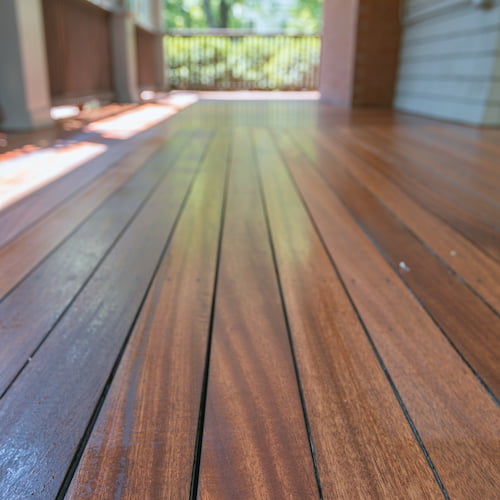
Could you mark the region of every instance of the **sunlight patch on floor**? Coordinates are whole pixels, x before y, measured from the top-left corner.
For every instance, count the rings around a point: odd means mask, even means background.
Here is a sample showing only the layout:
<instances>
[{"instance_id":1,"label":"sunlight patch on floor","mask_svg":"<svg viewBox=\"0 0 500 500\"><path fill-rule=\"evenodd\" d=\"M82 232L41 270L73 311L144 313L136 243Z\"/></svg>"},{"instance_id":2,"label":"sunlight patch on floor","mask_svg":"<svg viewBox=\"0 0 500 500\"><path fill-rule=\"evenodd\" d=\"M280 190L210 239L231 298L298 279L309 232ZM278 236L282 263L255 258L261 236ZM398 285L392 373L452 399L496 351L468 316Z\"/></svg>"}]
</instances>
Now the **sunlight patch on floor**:
<instances>
[{"instance_id":1,"label":"sunlight patch on floor","mask_svg":"<svg viewBox=\"0 0 500 500\"><path fill-rule=\"evenodd\" d=\"M61 148L55 147L37 150L0 163L0 210L32 192L44 186L81 165L100 155L108 149L107 145L88 142L82 142Z\"/></svg>"},{"instance_id":2,"label":"sunlight patch on floor","mask_svg":"<svg viewBox=\"0 0 500 500\"><path fill-rule=\"evenodd\" d=\"M0 161L0 211L22 198L102 154L113 146L105 142L111 140L126 140L152 127L174 115L184 108L196 102L198 98L195 94L183 92L170 94L160 98L155 101L107 118L93 122L86 126L75 137L56 141L53 145L41 147L30 144L25 146L15 154Z\"/></svg>"}]
</instances>

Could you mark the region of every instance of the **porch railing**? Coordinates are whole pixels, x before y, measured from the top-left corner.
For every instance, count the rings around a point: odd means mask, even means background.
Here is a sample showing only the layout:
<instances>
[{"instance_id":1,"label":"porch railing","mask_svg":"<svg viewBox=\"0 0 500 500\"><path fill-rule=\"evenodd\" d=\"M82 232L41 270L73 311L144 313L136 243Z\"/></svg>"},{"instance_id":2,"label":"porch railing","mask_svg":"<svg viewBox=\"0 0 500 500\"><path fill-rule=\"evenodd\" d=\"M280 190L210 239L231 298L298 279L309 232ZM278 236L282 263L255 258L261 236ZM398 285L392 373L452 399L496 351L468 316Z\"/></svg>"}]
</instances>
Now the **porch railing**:
<instances>
[{"instance_id":1,"label":"porch railing","mask_svg":"<svg viewBox=\"0 0 500 500\"><path fill-rule=\"evenodd\" d=\"M318 86L320 51L320 36L316 35L258 34L240 31L218 30L202 33L182 30L182 32L171 32L165 38L165 42L169 71L169 83L172 89L205 90L316 90Z\"/></svg>"}]
</instances>

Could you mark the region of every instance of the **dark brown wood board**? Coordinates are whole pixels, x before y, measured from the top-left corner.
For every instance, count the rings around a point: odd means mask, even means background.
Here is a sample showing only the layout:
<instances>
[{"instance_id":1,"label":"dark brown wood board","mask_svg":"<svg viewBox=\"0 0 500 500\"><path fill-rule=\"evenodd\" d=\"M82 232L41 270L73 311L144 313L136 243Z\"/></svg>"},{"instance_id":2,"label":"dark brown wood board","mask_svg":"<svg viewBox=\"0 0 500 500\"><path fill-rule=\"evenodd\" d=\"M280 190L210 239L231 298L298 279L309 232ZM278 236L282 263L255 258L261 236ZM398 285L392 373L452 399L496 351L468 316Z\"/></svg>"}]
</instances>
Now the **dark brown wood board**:
<instances>
[{"instance_id":1,"label":"dark brown wood board","mask_svg":"<svg viewBox=\"0 0 500 500\"><path fill-rule=\"evenodd\" d=\"M301 500L317 499L319 495L288 337L255 170L252 143L247 129L239 128L233 135L230 177L217 285L204 423L198 498L203 499L229 498L234 499L255 499L284 498Z\"/></svg>"},{"instance_id":2,"label":"dark brown wood board","mask_svg":"<svg viewBox=\"0 0 500 500\"><path fill-rule=\"evenodd\" d=\"M190 137L181 138L173 142L164 152L157 155L132 179L120 189L61 246L0 303L0 340L3 346L0 352L0 394L2 394L50 331L100 264L142 205L156 188L156 184L167 174L167 183L174 183L178 176L175 171L167 172ZM187 149L178 161L187 169L194 168L199 158ZM198 147L203 148L203 141Z\"/></svg>"},{"instance_id":3,"label":"dark brown wood board","mask_svg":"<svg viewBox=\"0 0 500 500\"><path fill-rule=\"evenodd\" d=\"M429 252L408 228L397 219L396 214L390 212L363 186L350 174L349 170L332 158L327 151L318 146L316 166L323 177L355 219L357 223L372 240L381 253L405 282L454 345L493 392L499 397L500 393L500 327L500 318L485 302L442 262ZM292 140L281 135L277 140L282 154L290 162L296 163L306 170L311 166ZM456 305L452 313L449 308L450 302ZM400 267L403 261L405 267Z\"/></svg>"},{"instance_id":4,"label":"dark brown wood board","mask_svg":"<svg viewBox=\"0 0 500 500\"><path fill-rule=\"evenodd\" d=\"M496 404L404 284L397 273L389 266L340 201L314 169L305 169L294 161L287 164L304 199L360 315L410 415L449 496L466 499L495 498L500 476L498 467L500 415Z\"/></svg>"},{"instance_id":5,"label":"dark brown wood board","mask_svg":"<svg viewBox=\"0 0 500 500\"><path fill-rule=\"evenodd\" d=\"M352 152L369 163L379 171L391 179L415 200L461 233L494 258L500 261L500 237L498 231L461 207L459 201L455 202L443 197L432 189L432 186L413 178L402 172L396 174L395 164L385 158L383 152L376 148L375 150L355 132L351 130L342 133L342 142L347 145Z\"/></svg>"},{"instance_id":6,"label":"dark brown wood board","mask_svg":"<svg viewBox=\"0 0 500 500\"><path fill-rule=\"evenodd\" d=\"M171 175L160 184L99 267L80 294L0 402L0 448L2 452L0 467L5 472L0 478L0 491L5 498L54 498L59 490L76 452L125 340L141 305L146 291L183 203L203 151L193 145L190 157L170 170Z\"/></svg>"},{"instance_id":7,"label":"dark brown wood board","mask_svg":"<svg viewBox=\"0 0 500 500\"><path fill-rule=\"evenodd\" d=\"M221 132L212 142L168 248L145 302L127 348L66 497L74 499L117 498L189 498L207 345L210 323L229 142L228 134Z\"/></svg>"},{"instance_id":8,"label":"dark brown wood board","mask_svg":"<svg viewBox=\"0 0 500 500\"><path fill-rule=\"evenodd\" d=\"M442 498L439 487L384 373L375 355L323 246L289 178L284 165L267 133L260 129L256 134L258 160L274 247L300 373L318 465L324 499L379 498ZM390 457L398 456L397 465Z\"/></svg>"},{"instance_id":9,"label":"dark brown wood board","mask_svg":"<svg viewBox=\"0 0 500 500\"><path fill-rule=\"evenodd\" d=\"M497 261L489 257L470 241L439 218L427 211L425 206L418 204L403 191L389 178L379 172L339 143L334 135L325 133L313 133L312 138L307 134L302 134L299 142L295 134L291 136L313 162L317 161L317 144L327 150L332 162L342 165L392 212L422 241L431 252L436 254L452 269L459 275L487 302L496 310L500 311L500 266Z\"/></svg>"}]
</instances>

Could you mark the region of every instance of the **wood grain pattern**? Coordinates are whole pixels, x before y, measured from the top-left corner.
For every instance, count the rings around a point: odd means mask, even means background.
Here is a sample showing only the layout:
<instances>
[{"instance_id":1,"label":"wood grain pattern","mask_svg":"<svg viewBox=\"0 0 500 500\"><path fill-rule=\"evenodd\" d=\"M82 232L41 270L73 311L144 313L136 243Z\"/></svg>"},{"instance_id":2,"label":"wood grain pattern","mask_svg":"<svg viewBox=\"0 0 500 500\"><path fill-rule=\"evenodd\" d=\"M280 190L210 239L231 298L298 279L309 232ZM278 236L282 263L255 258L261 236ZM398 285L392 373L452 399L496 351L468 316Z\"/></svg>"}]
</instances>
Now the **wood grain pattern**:
<instances>
[{"instance_id":1,"label":"wood grain pattern","mask_svg":"<svg viewBox=\"0 0 500 500\"><path fill-rule=\"evenodd\" d=\"M410 143L398 138L396 134L387 133L380 127L364 127L362 131L357 131L358 136L363 138L365 145L375 151L386 160L390 161L395 171L403 173L411 180L416 181L420 184L428 186L444 200L448 200L485 224L497 229L500 218L500 211L497 205L485 196L477 188L472 190L473 184L470 180L465 186L456 179L456 175L445 174L445 170L450 170L452 165L445 169L446 163L438 160L425 148L417 147Z\"/></svg>"},{"instance_id":2,"label":"wood grain pattern","mask_svg":"<svg viewBox=\"0 0 500 500\"><path fill-rule=\"evenodd\" d=\"M447 191L451 191L451 196L463 201L465 195L466 199L470 201L471 210L487 222L497 226L499 217L497 197L497 191L492 183L494 177L489 170L483 172L473 163L468 164L462 159L440 151L429 141L419 136L417 131L407 130L403 127L395 127L390 126L382 128L369 127L365 128L376 140L380 138L383 144L389 144L391 150L412 160L415 164L417 169L434 185L434 178L438 179L441 189L446 185L450 185ZM483 168L487 166L487 162L480 163Z\"/></svg>"},{"instance_id":3,"label":"wood grain pattern","mask_svg":"<svg viewBox=\"0 0 500 500\"><path fill-rule=\"evenodd\" d=\"M147 202L80 294L0 402L0 442L2 470L7 472L0 476L0 492L4 498L55 498L102 392L118 355L131 327L194 174L192 163L172 169L175 177L166 179ZM193 161L199 152L193 148Z\"/></svg>"},{"instance_id":4,"label":"wood grain pattern","mask_svg":"<svg viewBox=\"0 0 500 500\"><path fill-rule=\"evenodd\" d=\"M444 176L452 175L469 189L487 195L493 204L497 204L497 192L494 188L500 186L500 174L497 170L497 162L487 156L473 154L466 148L460 148L461 143L449 142L432 134L423 127L399 127L389 126L387 132L393 135L395 139L402 138L402 145L406 142L419 147L420 152L424 151L429 154L429 163L435 167L441 168ZM433 159L437 160L436 164Z\"/></svg>"},{"instance_id":5,"label":"wood grain pattern","mask_svg":"<svg viewBox=\"0 0 500 500\"><path fill-rule=\"evenodd\" d=\"M214 139L178 224L168 249L147 298L125 354L66 498L76 499L139 498L144 496L151 498L189 498L190 485L212 302L225 178L228 136L221 134Z\"/></svg>"},{"instance_id":6,"label":"wood grain pattern","mask_svg":"<svg viewBox=\"0 0 500 500\"><path fill-rule=\"evenodd\" d=\"M343 202L358 224L376 244L380 252L400 275L445 333L491 389L500 397L500 367L498 361L500 357L500 318L457 276L451 273L449 268L433 256L417 238L364 187L352 176L346 168L334 161L325 149L318 148L316 165L325 179ZM300 161L302 165L305 159L293 142L287 138L281 137L278 142L284 155L292 161ZM400 268L400 262L404 262L409 271ZM449 308L450 302L456 306L452 314Z\"/></svg>"},{"instance_id":7,"label":"wood grain pattern","mask_svg":"<svg viewBox=\"0 0 500 500\"><path fill-rule=\"evenodd\" d=\"M217 285L200 473L198 499L267 499L271 498L308 499L318 498L318 491L287 333L255 171L250 138L247 130L239 129L233 136L233 143L229 188Z\"/></svg>"},{"instance_id":8,"label":"wood grain pattern","mask_svg":"<svg viewBox=\"0 0 500 500\"><path fill-rule=\"evenodd\" d=\"M111 147L108 153L0 213L0 290L7 292L0 306L0 499L212 498L216 500L258 498L494 499L498 498L500 448L498 400L482 383L498 391L500 283L500 244L490 208L498 205L500 131L462 127L382 110L343 110L318 102L207 102L196 104L162 125ZM470 196L461 207L460 192ZM145 158L165 142L159 154Z\"/></svg>"},{"instance_id":9,"label":"wood grain pattern","mask_svg":"<svg viewBox=\"0 0 500 500\"><path fill-rule=\"evenodd\" d=\"M384 153L375 152L362 138L358 137L358 132L353 133L350 129L342 139L345 144L358 156L368 162L385 175L392 179L407 193L419 203L427 208L432 213L441 218L472 241L484 251L496 259L500 261L500 237L496 230L462 208L460 204L444 198L432 190L426 182L421 182L408 176L403 172L395 170L395 165L384 158Z\"/></svg>"},{"instance_id":10,"label":"wood grain pattern","mask_svg":"<svg viewBox=\"0 0 500 500\"><path fill-rule=\"evenodd\" d=\"M336 135L329 133L312 133L314 141L308 140L308 135L302 134L301 139L298 143L311 160L315 161L317 150L315 142L327 150L332 161L340 165L348 166L349 173L365 186L393 212L410 229L434 252L444 261L496 310L500 312L500 265L494 260L490 258L475 245L437 217L418 204L397 186L392 180L371 167L371 164L358 157L336 140ZM297 134L291 135L298 141Z\"/></svg>"},{"instance_id":11,"label":"wood grain pattern","mask_svg":"<svg viewBox=\"0 0 500 500\"><path fill-rule=\"evenodd\" d=\"M458 150L471 156L474 162L481 163L480 168L484 168L481 161L486 160L488 163L493 162L488 174L494 175L497 182L500 181L500 174L496 166L498 162L498 154L500 154L500 148L498 145L498 133L491 144L487 142L487 136L483 133L486 131L478 129L465 127L445 127L433 125L435 126L426 126L425 130L429 136L434 137L448 149Z\"/></svg>"},{"instance_id":12,"label":"wood grain pattern","mask_svg":"<svg viewBox=\"0 0 500 500\"><path fill-rule=\"evenodd\" d=\"M147 160L159 146L165 142L165 138L153 137L125 158L109 168L104 174L84 188L72 198L62 203L47 215L18 236L0 248L0 300L85 220L138 170L142 167ZM168 149L176 150L175 144L168 143Z\"/></svg>"},{"instance_id":13,"label":"wood grain pattern","mask_svg":"<svg viewBox=\"0 0 500 500\"><path fill-rule=\"evenodd\" d=\"M62 245L53 254L31 273L27 279L0 303L0 338L4 347L0 351L0 395L27 361L85 284L130 221L167 171L168 167L175 159L185 142L181 141L177 144L173 143L167 154L159 154L136 176L118 191ZM189 169L198 163L199 158L188 150L180 158L179 164ZM178 173L174 170L167 175L166 183L180 182Z\"/></svg>"},{"instance_id":14,"label":"wood grain pattern","mask_svg":"<svg viewBox=\"0 0 500 500\"><path fill-rule=\"evenodd\" d=\"M496 495L495 485L499 484L500 474L498 469L500 416L496 405L403 283L398 275L384 260L338 199L314 170L301 163L289 162L289 166L304 198L358 310L412 418L450 497L469 499L484 498L493 499Z\"/></svg>"},{"instance_id":15,"label":"wood grain pattern","mask_svg":"<svg viewBox=\"0 0 500 500\"><path fill-rule=\"evenodd\" d=\"M291 326L306 403L309 413L324 499L345 498L441 498L441 492L383 372L338 278L277 153L264 131L259 131L256 136L259 163L284 295ZM399 456L397 466L390 458L395 455Z\"/></svg>"}]
</instances>

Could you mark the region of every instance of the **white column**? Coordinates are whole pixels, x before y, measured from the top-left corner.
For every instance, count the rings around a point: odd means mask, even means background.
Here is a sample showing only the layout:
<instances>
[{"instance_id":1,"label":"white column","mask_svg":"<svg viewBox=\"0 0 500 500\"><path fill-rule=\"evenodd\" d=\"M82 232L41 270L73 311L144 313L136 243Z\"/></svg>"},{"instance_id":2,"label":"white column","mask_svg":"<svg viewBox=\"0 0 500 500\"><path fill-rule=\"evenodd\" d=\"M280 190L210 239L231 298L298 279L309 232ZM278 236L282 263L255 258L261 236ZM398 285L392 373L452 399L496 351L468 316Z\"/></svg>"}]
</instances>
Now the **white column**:
<instances>
[{"instance_id":1,"label":"white column","mask_svg":"<svg viewBox=\"0 0 500 500\"><path fill-rule=\"evenodd\" d=\"M157 31L155 38L155 53L156 89L159 90L165 90L167 85L166 76L166 69L164 47L163 41L165 29L163 10L163 0L150 0L152 3L151 11L154 19L154 25Z\"/></svg>"},{"instance_id":2,"label":"white column","mask_svg":"<svg viewBox=\"0 0 500 500\"><path fill-rule=\"evenodd\" d=\"M7 130L27 130L51 125L50 110L51 105L46 51L41 0L1 0L0 5L0 128Z\"/></svg>"},{"instance_id":3,"label":"white column","mask_svg":"<svg viewBox=\"0 0 500 500\"><path fill-rule=\"evenodd\" d=\"M160 91L165 90L167 85L166 78L166 69L164 48L163 41L164 36L162 32L161 34L155 34L155 72L156 80L155 82L156 90Z\"/></svg>"},{"instance_id":4,"label":"white column","mask_svg":"<svg viewBox=\"0 0 500 500\"><path fill-rule=\"evenodd\" d=\"M138 102L138 97L137 58L136 51L135 26L132 12L122 7L115 11L112 15L111 30L114 84L118 102Z\"/></svg>"}]
</instances>

